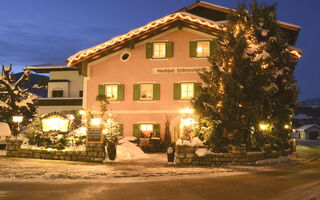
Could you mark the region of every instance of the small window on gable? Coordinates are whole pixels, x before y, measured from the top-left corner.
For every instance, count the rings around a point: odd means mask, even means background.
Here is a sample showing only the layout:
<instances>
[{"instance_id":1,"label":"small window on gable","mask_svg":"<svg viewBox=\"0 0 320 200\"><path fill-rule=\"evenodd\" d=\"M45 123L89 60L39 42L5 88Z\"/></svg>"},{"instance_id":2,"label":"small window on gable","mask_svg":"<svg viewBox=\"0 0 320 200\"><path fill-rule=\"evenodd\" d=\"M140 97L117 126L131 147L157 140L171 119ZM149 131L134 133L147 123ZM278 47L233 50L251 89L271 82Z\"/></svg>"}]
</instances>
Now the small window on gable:
<instances>
[{"instance_id":1,"label":"small window on gable","mask_svg":"<svg viewBox=\"0 0 320 200\"><path fill-rule=\"evenodd\" d=\"M208 41L197 41L197 57L209 57L210 55L210 42Z\"/></svg>"},{"instance_id":2,"label":"small window on gable","mask_svg":"<svg viewBox=\"0 0 320 200\"><path fill-rule=\"evenodd\" d=\"M106 90L105 92L106 96L108 99L109 100L114 101L118 99L118 85L114 84L116 85L105 85L105 90Z\"/></svg>"},{"instance_id":3,"label":"small window on gable","mask_svg":"<svg viewBox=\"0 0 320 200\"><path fill-rule=\"evenodd\" d=\"M158 43L153 43L153 58L166 58L166 43L164 42L156 42Z\"/></svg>"},{"instance_id":4,"label":"small window on gable","mask_svg":"<svg viewBox=\"0 0 320 200\"><path fill-rule=\"evenodd\" d=\"M153 100L153 84L140 84L140 100Z\"/></svg>"},{"instance_id":5,"label":"small window on gable","mask_svg":"<svg viewBox=\"0 0 320 200\"><path fill-rule=\"evenodd\" d=\"M194 96L194 83L181 83L181 99L192 99Z\"/></svg>"},{"instance_id":6,"label":"small window on gable","mask_svg":"<svg viewBox=\"0 0 320 200\"><path fill-rule=\"evenodd\" d=\"M52 90L52 97L63 97L63 90Z\"/></svg>"}]
</instances>

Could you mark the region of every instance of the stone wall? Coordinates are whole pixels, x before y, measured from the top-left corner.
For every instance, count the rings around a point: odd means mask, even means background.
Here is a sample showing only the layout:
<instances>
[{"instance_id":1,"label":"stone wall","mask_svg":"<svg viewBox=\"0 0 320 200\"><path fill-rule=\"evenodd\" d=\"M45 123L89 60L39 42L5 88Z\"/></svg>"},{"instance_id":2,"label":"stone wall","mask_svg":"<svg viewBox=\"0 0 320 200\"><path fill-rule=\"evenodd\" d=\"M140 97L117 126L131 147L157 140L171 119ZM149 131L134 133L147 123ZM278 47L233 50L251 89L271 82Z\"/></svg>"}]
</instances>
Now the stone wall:
<instances>
[{"instance_id":1,"label":"stone wall","mask_svg":"<svg viewBox=\"0 0 320 200\"><path fill-rule=\"evenodd\" d=\"M196 153L197 150L202 149L207 147L195 147L188 145L177 145L175 153L175 163L178 165L207 165L212 166L235 165L254 165L257 161L266 159L275 158L288 155L295 151L295 146L282 152L269 151L259 152L247 152L245 146L235 147L237 146L231 146L228 151L228 153L213 153L211 152L206 155L202 156L198 156Z\"/></svg>"},{"instance_id":2,"label":"stone wall","mask_svg":"<svg viewBox=\"0 0 320 200\"><path fill-rule=\"evenodd\" d=\"M9 157L32 158L41 159L64 160L73 161L78 161L91 162L102 163L105 157L105 151L104 144L86 144L86 150L84 151L75 151L53 150L49 150L51 151L45 150L25 149L21 149L21 145L22 141L20 140L9 140L6 146L6 151L7 151L6 155Z\"/></svg>"}]
</instances>

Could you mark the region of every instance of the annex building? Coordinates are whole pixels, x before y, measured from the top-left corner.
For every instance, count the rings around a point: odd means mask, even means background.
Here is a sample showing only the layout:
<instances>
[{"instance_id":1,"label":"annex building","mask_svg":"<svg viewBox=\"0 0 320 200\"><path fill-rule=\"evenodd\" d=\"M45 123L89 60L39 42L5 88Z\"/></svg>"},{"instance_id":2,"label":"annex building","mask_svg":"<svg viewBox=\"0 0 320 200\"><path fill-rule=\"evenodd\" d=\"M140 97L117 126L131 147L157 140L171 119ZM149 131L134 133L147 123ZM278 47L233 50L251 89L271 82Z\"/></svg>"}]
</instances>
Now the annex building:
<instances>
[{"instance_id":1,"label":"annex building","mask_svg":"<svg viewBox=\"0 0 320 200\"><path fill-rule=\"evenodd\" d=\"M231 9L203 2L196 2L195 4L124 34L91 48L80 51L68 58L67 63L69 67L77 68L83 76L83 109L99 111L99 103L96 99L97 94L105 94L109 99L108 109L116 120L123 126L123 136L139 136L140 134L157 136L164 140L166 122L170 123L169 128L172 140L176 141L182 134L184 127L194 123L190 101L197 93L197 88L201 82L197 72L210 67L208 59L211 53L212 40L220 29L219 24L226 20L226 16ZM301 52L294 47L301 27L279 21L280 27L285 31L292 47L290 51L295 56L300 57Z\"/></svg>"}]
</instances>

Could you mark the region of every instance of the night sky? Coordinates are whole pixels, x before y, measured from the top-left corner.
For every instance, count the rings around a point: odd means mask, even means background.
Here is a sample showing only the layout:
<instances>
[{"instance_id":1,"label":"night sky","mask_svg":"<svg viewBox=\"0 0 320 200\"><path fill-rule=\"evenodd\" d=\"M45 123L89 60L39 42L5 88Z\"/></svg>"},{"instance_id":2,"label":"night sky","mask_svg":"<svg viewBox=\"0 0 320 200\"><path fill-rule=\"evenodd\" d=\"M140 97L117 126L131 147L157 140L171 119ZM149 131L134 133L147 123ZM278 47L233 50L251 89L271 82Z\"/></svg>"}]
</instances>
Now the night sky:
<instances>
[{"instance_id":1,"label":"night sky","mask_svg":"<svg viewBox=\"0 0 320 200\"><path fill-rule=\"evenodd\" d=\"M0 0L0 64L8 65L12 63L14 67L14 72L21 72L26 65L32 65L56 62L63 62L70 56L80 50L91 47L108 40L115 36L119 35L146 24L151 21L162 17L194 3L196 0L82 0ZM300 100L320 97L320 69L318 65L318 60L319 56L317 51L320 46L319 34L320 4L320 0L266 0L258 2L267 2L267 4L278 3L277 11L279 20L298 25L302 27L296 46L302 49L304 56L300 59L295 73L300 91ZM219 5L232 8L236 8L239 0L205 0L208 2Z\"/></svg>"}]
</instances>

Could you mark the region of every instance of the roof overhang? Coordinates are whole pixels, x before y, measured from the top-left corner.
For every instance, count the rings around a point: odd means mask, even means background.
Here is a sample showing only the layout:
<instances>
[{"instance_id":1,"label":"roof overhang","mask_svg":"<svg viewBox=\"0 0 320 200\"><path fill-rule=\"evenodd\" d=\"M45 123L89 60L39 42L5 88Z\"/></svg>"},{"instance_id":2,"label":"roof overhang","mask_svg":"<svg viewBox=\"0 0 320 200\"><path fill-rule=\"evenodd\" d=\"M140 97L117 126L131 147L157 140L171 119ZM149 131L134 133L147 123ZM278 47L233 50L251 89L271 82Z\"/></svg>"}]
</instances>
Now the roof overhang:
<instances>
[{"instance_id":1,"label":"roof overhang","mask_svg":"<svg viewBox=\"0 0 320 200\"><path fill-rule=\"evenodd\" d=\"M28 69L37 73L49 73L51 71L78 71L78 69L66 66L67 65L62 66L28 66L23 69Z\"/></svg>"},{"instance_id":2,"label":"roof overhang","mask_svg":"<svg viewBox=\"0 0 320 200\"><path fill-rule=\"evenodd\" d=\"M125 34L116 37L110 40L98 45L88 49L83 50L75 54L68 58L66 62L68 66L73 66L81 61L86 60L91 58L95 59L99 58L105 54L119 50L125 47L129 47L133 44L149 38L155 36L155 31L157 32L156 34L166 31L174 27L186 27L211 34L213 35L217 33L217 31L222 29L221 26L221 22L217 22L202 18L192 14L184 12L178 12L154 21L146 25L139 28L133 30Z\"/></svg>"}]
</instances>

